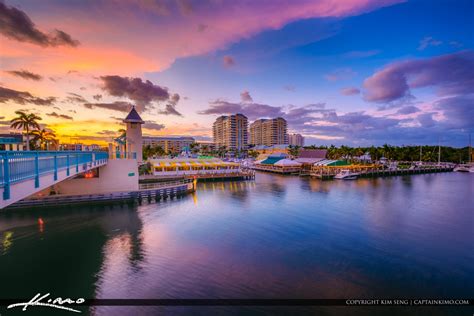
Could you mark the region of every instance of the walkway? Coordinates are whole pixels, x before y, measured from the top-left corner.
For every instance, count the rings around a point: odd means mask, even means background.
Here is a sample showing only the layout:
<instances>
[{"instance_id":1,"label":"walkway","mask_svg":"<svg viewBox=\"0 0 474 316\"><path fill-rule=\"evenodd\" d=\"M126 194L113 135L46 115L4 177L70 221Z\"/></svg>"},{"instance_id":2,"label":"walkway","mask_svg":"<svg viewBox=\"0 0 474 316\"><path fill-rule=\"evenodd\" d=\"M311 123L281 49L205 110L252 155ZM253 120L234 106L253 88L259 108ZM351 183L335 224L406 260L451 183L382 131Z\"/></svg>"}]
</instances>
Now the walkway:
<instances>
[{"instance_id":1,"label":"walkway","mask_svg":"<svg viewBox=\"0 0 474 316\"><path fill-rule=\"evenodd\" d=\"M3 195L0 199L0 209L18 201L66 179L104 165L108 162L108 153L104 152L57 151L0 151L0 187L3 191Z\"/></svg>"}]
</instances>

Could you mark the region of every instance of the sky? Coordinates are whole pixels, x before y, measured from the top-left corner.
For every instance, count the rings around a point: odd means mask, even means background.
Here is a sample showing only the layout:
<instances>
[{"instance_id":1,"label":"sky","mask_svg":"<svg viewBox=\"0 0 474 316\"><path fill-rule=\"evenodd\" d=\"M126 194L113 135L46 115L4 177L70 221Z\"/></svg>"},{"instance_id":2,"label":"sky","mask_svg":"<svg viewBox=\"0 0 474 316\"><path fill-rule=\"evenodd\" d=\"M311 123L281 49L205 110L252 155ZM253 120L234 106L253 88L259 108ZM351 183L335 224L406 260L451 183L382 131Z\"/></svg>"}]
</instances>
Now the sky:
<instances>
[{"instance_id":1,"label":"sky","mask_svg":"<svg viewBox=\"0 0 474 316\"><path fill-rule=\"evenodd\" d=\"M62 142L107 143L115 136L131 106L135 105L144 120L144 135L187 135L203 141L212 140L212 122L220 115L243 113L252 121L259 118L284 117L288 122L289 132L303 134L306 144L364 146L388 144L397 145L437 144L460 147L467 146L469 135L474 129L474 1L448 0L275 0L271 1L245 0L132 0L41 0L0 0L0 132L9 132L9 122L18 110L33 112L42 117L43 127L54 131Z\"/></svg>"}]
</instances>

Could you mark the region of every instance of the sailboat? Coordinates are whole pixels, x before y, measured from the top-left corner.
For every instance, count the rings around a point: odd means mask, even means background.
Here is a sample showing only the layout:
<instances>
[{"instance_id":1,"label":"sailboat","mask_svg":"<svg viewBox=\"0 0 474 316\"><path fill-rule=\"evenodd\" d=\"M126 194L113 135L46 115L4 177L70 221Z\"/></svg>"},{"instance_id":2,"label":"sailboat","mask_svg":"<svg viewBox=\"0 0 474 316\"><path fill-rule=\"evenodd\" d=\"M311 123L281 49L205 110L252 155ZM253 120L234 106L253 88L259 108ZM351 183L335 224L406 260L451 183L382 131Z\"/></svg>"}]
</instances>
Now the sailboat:
<instances>
[{"instance_id":1,"label":"sailboat","mask_svg":"<svg viewBox=\"0 0 474 316\"><path fill-rule=\"evenodd\" d=\"M474 173L474 165L471 160L472 160L472 154L471 139L471 135L469 135L469 152L468 150L469 158L469 163L467 164L461 164L455 167L454 170L454 171L459 172L467 172Z\"/></svg>"}]
</instances>

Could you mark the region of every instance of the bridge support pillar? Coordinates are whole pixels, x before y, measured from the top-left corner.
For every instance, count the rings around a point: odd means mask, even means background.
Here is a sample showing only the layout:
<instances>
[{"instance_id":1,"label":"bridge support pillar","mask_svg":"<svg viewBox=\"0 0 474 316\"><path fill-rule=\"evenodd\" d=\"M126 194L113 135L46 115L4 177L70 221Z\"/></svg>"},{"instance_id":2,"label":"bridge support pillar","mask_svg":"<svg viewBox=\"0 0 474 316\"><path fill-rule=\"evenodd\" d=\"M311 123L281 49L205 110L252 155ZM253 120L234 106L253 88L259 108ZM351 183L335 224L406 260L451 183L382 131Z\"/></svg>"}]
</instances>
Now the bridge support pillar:
<instances>
[{"instance_id":1,"label":"bridge support pillar","mask_svg":"<svg viewBox=\"0 0 474 316\"><path fill-rule=\"evenodd\" d=\"M7 151L4 155L3 164L4 182L4 186L3 199L6 200L10 199L10 176L9 167L8 154Z\"/></svg>"},{"instance_id":2,"label":"bridge support pillar","mask_svg":"<svg viewBox=\"0 0 474 316\"><path fill-rule=\"evenodd\" d=\"M54 181L57 181L58 177L58 169L57 160L57 156L55 153L54 158Z\"/></svg>"},{"instance_id":3,"label":"bridge support pillar","mask_svg":"<svg viewBox=\"0 0 474 316\"><path fill-rule=\"evenodd\" d=\"M38 188L39 186L39 155L37 151L35 154L35 188Z\"/></svg>"}]
</instances>

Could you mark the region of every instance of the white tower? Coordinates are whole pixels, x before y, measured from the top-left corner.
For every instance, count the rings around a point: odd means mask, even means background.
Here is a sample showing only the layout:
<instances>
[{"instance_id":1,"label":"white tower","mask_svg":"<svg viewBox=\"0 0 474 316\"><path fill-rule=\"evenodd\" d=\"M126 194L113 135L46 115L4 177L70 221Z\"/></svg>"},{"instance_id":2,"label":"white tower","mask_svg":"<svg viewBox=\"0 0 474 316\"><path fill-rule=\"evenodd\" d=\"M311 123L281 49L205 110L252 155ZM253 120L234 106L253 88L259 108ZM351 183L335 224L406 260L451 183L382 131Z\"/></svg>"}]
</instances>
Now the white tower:
<instances>
[{"instance_id":1,"label":"white tower","mask_svg":"<svg viewBox=\"0 0 474 316\"><path fill-rule=\"evenodd\" d=\"M136 153L137 162L141 163L143 159L142 156L142 145L143 147L142 138L142 129L141 125L145 123L141 118L138 113L135 109L135 106L133 106L130 112L127 116L123 121L126 125L126 144L127 156L131 157L130 153Z\"/></svg>"}]
</instances>

